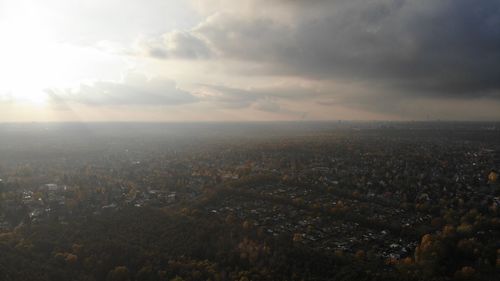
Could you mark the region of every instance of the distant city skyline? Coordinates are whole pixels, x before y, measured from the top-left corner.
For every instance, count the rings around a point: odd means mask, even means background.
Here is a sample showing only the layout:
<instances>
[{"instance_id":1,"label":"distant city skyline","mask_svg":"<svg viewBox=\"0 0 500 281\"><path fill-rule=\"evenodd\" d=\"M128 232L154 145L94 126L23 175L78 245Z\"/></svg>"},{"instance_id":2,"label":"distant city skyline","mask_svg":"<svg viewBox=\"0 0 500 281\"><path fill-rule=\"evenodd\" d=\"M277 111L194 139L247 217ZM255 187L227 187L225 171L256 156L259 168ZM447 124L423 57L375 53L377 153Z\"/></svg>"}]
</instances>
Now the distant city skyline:
<instances>
[{"instance_id":1,"label":"distant city skyline","mask_svg":"<svg viewBox=\"0 0 500 281\"><path fill-rule=\"evenodd\" d=\"M122 121L149 122L347 120L441 120L500 121L500 2L496 0L469 1L465 0L422 1L390 0L275 0L271 1L253 0L230 1L226 0L143 1L135 0L78 1L72 0L0 0L0 122L65 122Z\"/></svg>"}]
</instances>

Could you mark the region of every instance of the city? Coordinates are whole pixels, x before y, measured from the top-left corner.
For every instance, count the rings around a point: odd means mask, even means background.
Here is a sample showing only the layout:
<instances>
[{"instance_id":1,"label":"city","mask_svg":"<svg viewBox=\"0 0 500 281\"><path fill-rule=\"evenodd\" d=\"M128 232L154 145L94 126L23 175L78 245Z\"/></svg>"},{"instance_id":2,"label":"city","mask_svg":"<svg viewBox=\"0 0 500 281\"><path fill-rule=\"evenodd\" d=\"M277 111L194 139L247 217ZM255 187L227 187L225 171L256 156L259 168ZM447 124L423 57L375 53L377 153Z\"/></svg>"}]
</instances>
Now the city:
<instances>
[{"instance_id":1,"label":"city","mask_svg":"<svg viewBox=\"0 0 500 281\"><path fill-rule=\"evenodd\" d=\"M57 229L68 231L86 227L100 220L115 219L127 224L128 217L120 218L124 214L141 217L151 212L183 220L202 221L231 231L232 239L240 239L234 249L226 249L229 253L241 252L235 267L219 257L198 253L189 258L206 262L229 275L209 278L232 280L243 268L250 280L274 280L283 273L264 264L280 248L275 243L285 243L334 260L353 260L362 268L367 267L366 278L404 278L415 280L422 276L426 278L473 278L493 276L500 266L500 251L498 238L500 234L500 186L497 173L500 162L500 131L490 124L470 123L457 129L454 124L443 123L415 124L312 123L307 126L316 129L292 133L244 137L222 130L220 137L207 136L194 139L171 138L155 132L171 129L168 125L154 125L139 138L117 133L111 138L103 133L107 125L95 125L93 137L76 135L78 128L67 134L68 128L49 127L37 132L34 124L36 140L20 140L18 144L44 148L47 154L30 160L2 157L1 185L0 241L4 247L10 245L20 252L33 251L49 260L63 259L67 263L85 263L73 247L78 244L80 248L97 241L76 237L71 241L54 240L39 249L35 238L25 233L28 229L46 235ZM69 138L80 137L90 145L79 147L76 143L46 148L57 133L62 145ZM156 272L165 270L171 278L178 276L165 264L180 257L173 255L150 268ZM26 133L4 126L3 133L13 139ZM5 140L2 155L15 150L16 144ZM298 270L294 279L322 277ZM82 267L68 267L84 275L89 273ZM142 269L128 265L126 269L136 274ZM370 273L370 267L384 268L382 272ZM180 277L189 280L198 280L188 274ZM197 238L181 231L189 240ZM218 239L209 233L204 239ZM143 222L139 220L134 227L142 227ZM262 130L275 125L260 125ZM158 153L158 144L165 148ZM225 125L213 125L215 130Z\"/></svg>"}]
</instances>

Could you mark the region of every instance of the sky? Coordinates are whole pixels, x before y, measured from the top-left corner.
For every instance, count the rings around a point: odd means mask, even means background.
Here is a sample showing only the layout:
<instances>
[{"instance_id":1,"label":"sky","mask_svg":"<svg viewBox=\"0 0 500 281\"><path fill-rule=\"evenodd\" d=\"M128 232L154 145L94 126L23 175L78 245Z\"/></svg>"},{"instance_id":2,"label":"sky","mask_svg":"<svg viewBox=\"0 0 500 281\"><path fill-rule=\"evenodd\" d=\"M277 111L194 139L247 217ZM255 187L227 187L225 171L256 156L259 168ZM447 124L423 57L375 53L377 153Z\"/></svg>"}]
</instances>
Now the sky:
<instances>
[{"instance_id":1,"label":"sky","mask_svg":"<svg viewBox=\"0 0 500 281\"><path fill-rule=\"evenodd\" d=\"M339 120L500 120L500 1L496 0L265 0L43 0L0 0L0 122L92 121L248 121Z\"/></svg>"}]
</instances>

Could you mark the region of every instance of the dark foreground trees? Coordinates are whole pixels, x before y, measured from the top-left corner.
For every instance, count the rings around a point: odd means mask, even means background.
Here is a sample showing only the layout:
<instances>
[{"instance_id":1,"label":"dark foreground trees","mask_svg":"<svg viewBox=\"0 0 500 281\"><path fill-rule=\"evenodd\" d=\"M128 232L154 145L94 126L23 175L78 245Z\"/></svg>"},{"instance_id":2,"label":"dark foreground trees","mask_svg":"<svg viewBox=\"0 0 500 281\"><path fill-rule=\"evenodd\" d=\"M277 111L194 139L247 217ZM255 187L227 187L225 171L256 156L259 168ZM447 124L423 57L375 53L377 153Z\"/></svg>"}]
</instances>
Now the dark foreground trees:
<instances>
[{"instance_id":1,"label":"dark foreground trees","mask_svg":"<svg viewBox=\"0 0 500 281\"><path fill-rule=\"evenodd\" d=\"M251 228L245 228L238 224L221 223L202 216L194 216L144 208L131 208L95 216L85 221L75 221L65 225L56 223L34 226L25 225L10 233L0 235L0 280L104 280L108 281L123 280L157 281L162 280L422 280L447 280L455 277L461 280L473 280L481 277L466 266L453 277L444 277L434 266L427 252L419 252L418 262L391 266L367 259L364 255L345 255L341 253L319 253L305 247L288 236L268 237ZM464 242L462 246L465 252L469 246ZM426 237L421 243L430 243ZM494 271L491 276L482 276L488 278L496 275ZM431 243L437 243L435 237Z\"/></svg>"}]
</instances>

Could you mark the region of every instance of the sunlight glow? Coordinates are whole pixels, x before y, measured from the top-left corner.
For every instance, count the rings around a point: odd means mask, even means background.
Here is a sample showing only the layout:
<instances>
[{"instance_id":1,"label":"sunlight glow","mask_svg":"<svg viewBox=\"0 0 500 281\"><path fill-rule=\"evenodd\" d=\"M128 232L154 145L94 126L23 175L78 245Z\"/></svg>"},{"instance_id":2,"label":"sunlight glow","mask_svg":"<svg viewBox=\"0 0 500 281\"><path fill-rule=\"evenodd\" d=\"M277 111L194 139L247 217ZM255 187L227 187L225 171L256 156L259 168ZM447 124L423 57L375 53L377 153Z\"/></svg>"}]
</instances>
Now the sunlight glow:
<instances>
[{"instance_id":1,"label":"sunlight glow","mask_svg":"<svg viewBox=\"0 0 500 281\"><path fill-rule=\"evenodd\" d=\"M0 100L9 100L15 103L28 104L38 107L44 107L47 103L47 95L45 90L52 87L69 87L77 82L82 75L78 72L82 70L89 72L93 71L84 62L89 57L99 57L94 53L90 54L85 48L79 48L57 40L53 33L55 29L45 21L43 9L35 6L12 4L2 11L0 18L0 36L1 40L0 49Z\"/></svg>"},{"instance_id":2,"label":"sunlight glow","mask_svg":"<svg viewBox=\"0 0 500 281\"><path fill-rule=\"evenodd\" d=\"M2 38L2 44L0 44L0 76L2 80L0 84L0 93L9 96L15 102L27 103L38 106L44 105L46 96L43 90L49 84L56 81L59 72L64 63L60 58L57 47L51 39L50 29L45 25L40 16L41 11L33 9L23 9L15 7L9 7L0 20L0 38Z\"/></svg>"}]
</instances>

